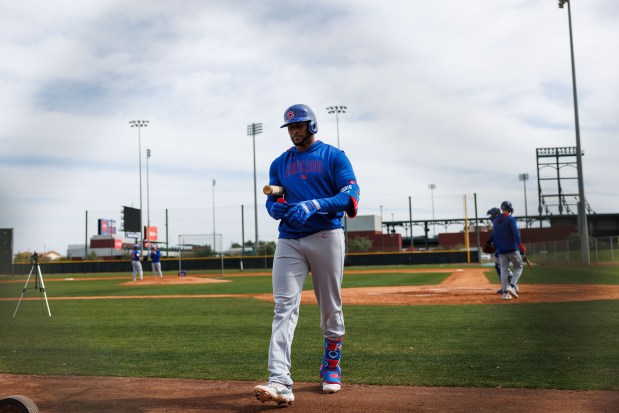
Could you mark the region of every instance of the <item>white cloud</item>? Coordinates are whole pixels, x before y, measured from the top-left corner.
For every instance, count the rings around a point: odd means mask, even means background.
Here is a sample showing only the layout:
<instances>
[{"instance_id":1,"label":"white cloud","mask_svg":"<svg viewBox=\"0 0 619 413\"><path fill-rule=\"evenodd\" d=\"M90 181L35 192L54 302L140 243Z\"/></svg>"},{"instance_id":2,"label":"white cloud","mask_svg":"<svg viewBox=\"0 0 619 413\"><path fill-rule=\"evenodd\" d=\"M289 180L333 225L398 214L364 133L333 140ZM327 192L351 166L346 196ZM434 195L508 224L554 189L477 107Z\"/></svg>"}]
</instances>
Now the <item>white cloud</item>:
<instances>
[{"instance_id":1,"label":"white cloud","mask_svg":"<svg viewBox=\"0 0 619 413\"><path fill-rule=\"evenodd\" d=\"M437 185L434 195L436 217L460 217L464 193L469 199L469 212L476 193L480 214L505 199L512 200L517 210L523 211L523 188L517 174L528 172L528 211L537 210L535 148L575 145L575 139L567 10L558 9L556 2L484 0L466 4L453 0L428 2L351 0L325 1L187 1L175 6L166 1L114 1L4 2L0 8L0 47L5 57L0 68L0 121L1 227L15 228L15 246L17 250L51 248L64 252L66 245L84 242L84 213L88 209L91 233L98 218L120 219L120 205L139 205L138 132L127 124L132 119L149 119L150 125L141 131L142 150L152 149L149 165L151 219L163 228L168 208L171 234L212 231L212 179L216 179L216 214L227 242L240 241L240 209L245 204L245 239L253 239L253 158L251 138L246 135L246 124L262 121L265 132L256 138L257 189L267 182L270 162L290 145L286 132L280 129L284 108L293 103L308 103L319 118L319 139L336 145L336 120L324 108L344 104L350 109L339 118L340 142L354 164L362 190L361 214L379 214L381 204L386 218L408 219L408 196L412 196L413 217L428 218L431 212L430 182ZM596 212L615 212L619 206L613 189L618 142L619 61L618 6L610 0L573 3L572 8L586 196ZM260 239L276 238L276 223L265 214L258 194ZM142 158L143 201L146 205L146 158Z\"/></svg>"}]
</instances>

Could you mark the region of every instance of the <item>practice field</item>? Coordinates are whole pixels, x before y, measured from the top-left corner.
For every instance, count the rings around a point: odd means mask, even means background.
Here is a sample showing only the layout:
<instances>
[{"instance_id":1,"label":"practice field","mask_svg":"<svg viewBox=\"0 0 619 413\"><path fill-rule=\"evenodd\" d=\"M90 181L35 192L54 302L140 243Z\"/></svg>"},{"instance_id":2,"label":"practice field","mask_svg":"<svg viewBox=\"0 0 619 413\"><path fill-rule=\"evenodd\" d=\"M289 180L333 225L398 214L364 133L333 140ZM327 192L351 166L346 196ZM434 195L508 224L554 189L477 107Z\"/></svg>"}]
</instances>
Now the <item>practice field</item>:
<instances>
[{"instance_id":1,"label":"practice field","mask_svg":"<svg viewBox=\"0 0 619 413\"><path fill-rule=\"evenodd\" d=\"M498 279L491 266L435 266L346 268L343 292L347 332L342 359L344 387L337 395L322 395L317 377L322 351L317 308L309 280L303 295L301 313L293 348L293 374L296 400L290 409L301 411L497 411L592 412L614 411L619 402L619 282L618 267L563 268L538 266L524 271L520 298L504 302L497 293ZM0 277L0 319L3 327L0 343L0 398L16 393L31 397L43 412L89 411L142 412L261 411L276 407L253 399L252 386L267 379L266 361L273 307L268 272L213 274L166 275L162 281L145 273L145 280L132 282L131 277L114 274L44 275L52 317L48 317L39 291L29 286L13 319L26 277Z\"/></svg>"}]
</instances>

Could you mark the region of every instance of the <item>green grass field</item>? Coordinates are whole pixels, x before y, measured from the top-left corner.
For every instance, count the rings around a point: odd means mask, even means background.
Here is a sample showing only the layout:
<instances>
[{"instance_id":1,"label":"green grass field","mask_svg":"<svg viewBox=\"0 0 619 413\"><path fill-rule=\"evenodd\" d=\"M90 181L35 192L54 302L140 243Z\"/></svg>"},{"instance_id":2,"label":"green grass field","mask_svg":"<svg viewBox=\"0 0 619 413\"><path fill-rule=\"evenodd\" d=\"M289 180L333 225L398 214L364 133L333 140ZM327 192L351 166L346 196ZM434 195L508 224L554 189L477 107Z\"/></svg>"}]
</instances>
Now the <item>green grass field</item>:
<instances>
[{"instance_id":1,"label":"green grass field","mask_svg":"<svg viewBox=\"0 0 619 413\"><path fill-rule=\"evenodd\" d=\"M619 300L509 305L419 306L401 307L379 306L345 306L347 334L342 357L343 381L351 383L401 385L619 390ZM0 372L18 374L83 375L190 378L224 380L267 380L267 355L274 304L247 298L122 299L112 300L49 300L52 317L47 317L38 290L28 289L24 297L37 297L35 301L22 301L16 317L12 318L18 301L0 300ZM230 282L210 284L120 287L117 274L91 274L45 277L48 297L70 296L270 293L271 277L267 273L263 276L225 278ZM293 378L297 381L316 381L322 355L322 343L317 305L304 304L302 309L293 347ZM616 267L540 267L527 271L521 283L619 284L619 272ZM428 269L424 274L388 273L345 275L344 287L438 284L449 274L432 272L434 267L413 267ZM19 298L26 278L20 277L20 283L0 283L0 298ZM110 277L94 281L64 281L64 278L96 277ZM488 278L495 279L494 268L487 267Z\"/></svg>"}]
</instances>

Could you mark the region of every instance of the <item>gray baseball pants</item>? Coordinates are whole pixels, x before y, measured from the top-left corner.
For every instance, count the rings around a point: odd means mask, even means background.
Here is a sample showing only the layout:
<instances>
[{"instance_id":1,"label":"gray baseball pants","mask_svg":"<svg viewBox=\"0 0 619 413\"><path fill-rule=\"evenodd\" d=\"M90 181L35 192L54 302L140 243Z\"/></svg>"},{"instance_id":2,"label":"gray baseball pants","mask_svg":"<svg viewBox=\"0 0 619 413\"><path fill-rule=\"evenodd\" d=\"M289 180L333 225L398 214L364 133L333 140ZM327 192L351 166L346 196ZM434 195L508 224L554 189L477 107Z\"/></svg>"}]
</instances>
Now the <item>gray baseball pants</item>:
<instances>
[{"instance_id":1,"label":"gray baseball pants","mask_svg":"<svg viewBox=\"0 0 619 413\"><path fill-rule=\"evenodd\" d=\"M268 360L268 366L270 373L270 381L288 385L294 384L290 375L291 361L291 350L295 329L298 321L302 290L308 275L311 270L314 291L320 310L320 327L325 338L338 339L345 335L344 319L342 310L341 287L343 276L345 249L344 233L342 229L322 231L300 239L278 239L275 253L272 277L275 306Z\"/></svg>"},{"instance_id":2,"label":"gray baseball pants","mask_svg":"<svg viewBox=\"0 0 619 413\"><path fill-rule=\"evenodd\" d=\"M516 285L522 273L523 269L523 264L521 256L518 250L513 252L499 255L500 262L501 276L501 285L504 292L507 290L509 273L510 269L510 263L512 263L514 267L511 284Z\"/></svg>"}]
</instances>

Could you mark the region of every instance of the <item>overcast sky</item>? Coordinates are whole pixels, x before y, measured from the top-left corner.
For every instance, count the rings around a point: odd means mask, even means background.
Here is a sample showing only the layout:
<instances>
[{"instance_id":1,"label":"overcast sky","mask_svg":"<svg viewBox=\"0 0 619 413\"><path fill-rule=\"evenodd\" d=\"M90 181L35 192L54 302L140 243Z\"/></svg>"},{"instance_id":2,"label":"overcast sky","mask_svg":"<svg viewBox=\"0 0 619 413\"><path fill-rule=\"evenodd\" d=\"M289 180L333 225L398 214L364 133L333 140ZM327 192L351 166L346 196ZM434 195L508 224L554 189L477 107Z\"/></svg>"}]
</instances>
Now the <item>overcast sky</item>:
<instances>
[{"instance_id":1,"label":"overcast sky","mask_svg":"<svg viewBox=\"0 0 619 413\"><path fill-rule=\"evenodd\" d=\"M518 215L524 215L524 184L518 174L528 173L526 208L531 216L538 210L536 148L576 146L567 7L559 10L556 0L443 0L425 1L403 0L191 0L173 2L160 0L18 1L0 0L0 228L14 228L14 251L55 250L65 255L68 244L79 244L95 233L98 218L120 220L121 205L140 207L140 141L142 152L142 201L144 214L165 238L166 209L171 243L181 234L201 234L222 232L224 246L241 241L242 204L246 240L254 240L253 138L247 136L247 123L262 122L264 132L256 137L259 239L269 241L277 238L276 222L266 214L261 187L268 182L269 163L291 145L286 130L280 128L286 107L301 102L313 108L318 118L318 139L337 146L336 118L324 108L337 104L349 107L339 118L339 142L353 163L362 192L359 215L383 215L383 220L408 219L410 196L413 219L463 217L466 196L468 215L473 218L475 193L480 217L503 200L511 200ZM619 212L616 181L619 137L619 3L615 0L572 0L572 15L585 191L590 206L597 213ZM149 120L149 126L140 131L129 126L130 120ZM563 176L575 176L575 171L564 170ZM436 231L461 231L454 226ZM153 155L146 161L147 147Z\"/></svg>"}]
</instances>

